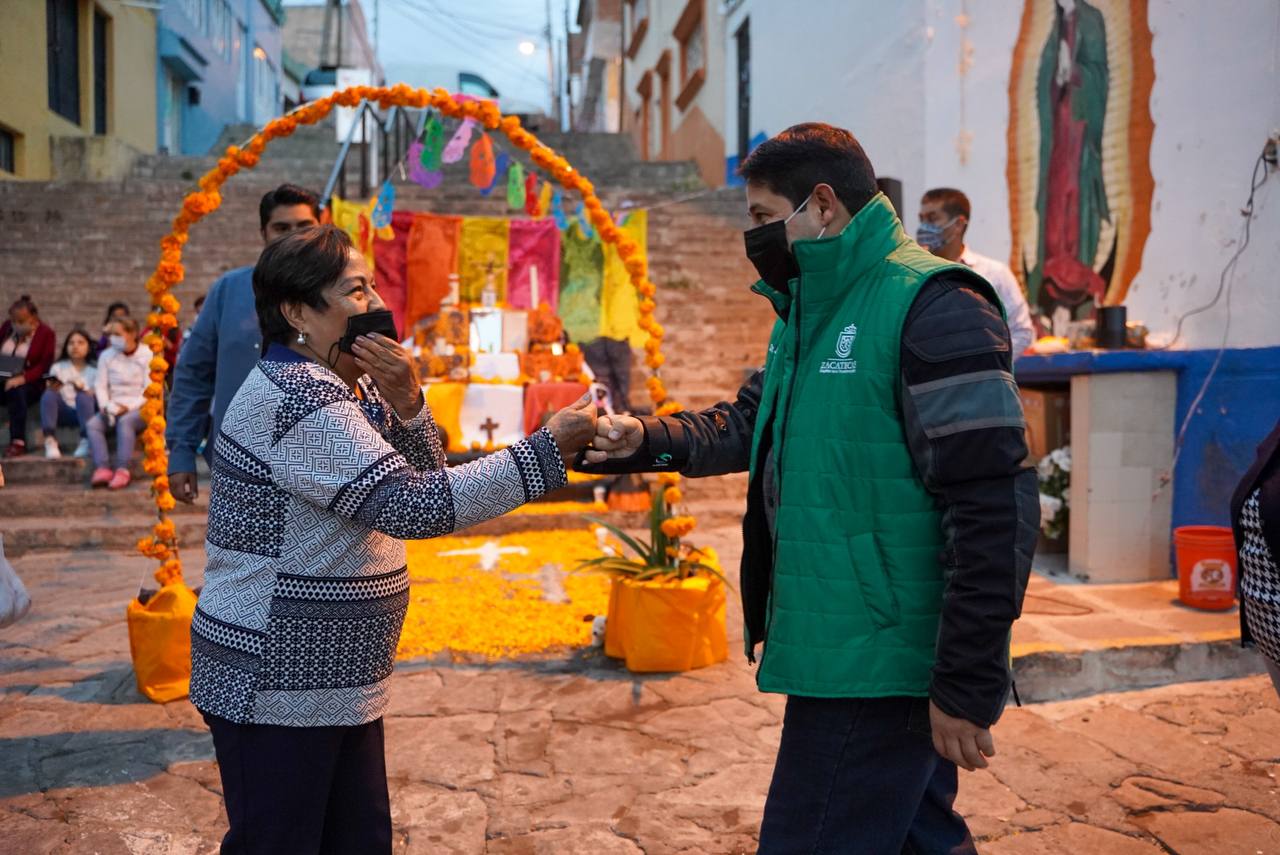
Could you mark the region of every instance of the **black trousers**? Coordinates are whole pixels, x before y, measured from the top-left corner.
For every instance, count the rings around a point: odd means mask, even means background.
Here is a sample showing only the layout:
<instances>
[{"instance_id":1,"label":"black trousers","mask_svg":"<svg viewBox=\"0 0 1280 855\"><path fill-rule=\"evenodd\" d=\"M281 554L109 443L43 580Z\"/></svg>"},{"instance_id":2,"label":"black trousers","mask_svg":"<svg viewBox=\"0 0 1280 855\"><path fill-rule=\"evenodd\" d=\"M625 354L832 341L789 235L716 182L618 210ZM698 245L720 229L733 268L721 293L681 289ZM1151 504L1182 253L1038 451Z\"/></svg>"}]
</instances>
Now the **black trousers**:
<instances>
[{"instance_id":1,"label":"black trousers","mask_svg":"<svg viewBox=\"0 0 1280 855\"><path fill-rule=\"evenodd\" d=\"M973 855L977 851L963 818L952 809L957 790L957 768L933 749L927 698L893 697L862 699L829 699L788 696L780 746L766 803L760 836L759 855L945 855Z\"/></svg>"},{"instance_id":2,"label":"black trousers","mask_svg":"<svg viewBox=\"0 0 1280 855\"><path fill-rule=\"evenodd\" d=\"M220 846L222 855L388 855L391 851L391 824L384 751L383 719L359 726L325 727L292 727L236 723L205 713L204 718L212 732L230 827Z\"/></svg>"},{"instance_id":3,"label":"black trousers","mask_svg":"<svg viewBox=\"0 0 1280 855\"><path fill-rule=\"evenodd\" d=\"M599 382L609 388L614 409L618 412L631 412L631 405L629 400L633 354L628 341L601 337L587 343L582 349L584 358Z\"/></svg>"},{"instance_id":4,"label":"black trousers","mask_svg":"<svg viewBox=\"0 0 1280 855\"><path fill-rule=\"evenodd\" d=\"M8 412L10 442L26 440L28 411L37 405L43 390L43 383L26 383L13 389L4 391L3 402ZM3 386L3 381L0 381L0 390Z\"/></svg>"}]
</instances>

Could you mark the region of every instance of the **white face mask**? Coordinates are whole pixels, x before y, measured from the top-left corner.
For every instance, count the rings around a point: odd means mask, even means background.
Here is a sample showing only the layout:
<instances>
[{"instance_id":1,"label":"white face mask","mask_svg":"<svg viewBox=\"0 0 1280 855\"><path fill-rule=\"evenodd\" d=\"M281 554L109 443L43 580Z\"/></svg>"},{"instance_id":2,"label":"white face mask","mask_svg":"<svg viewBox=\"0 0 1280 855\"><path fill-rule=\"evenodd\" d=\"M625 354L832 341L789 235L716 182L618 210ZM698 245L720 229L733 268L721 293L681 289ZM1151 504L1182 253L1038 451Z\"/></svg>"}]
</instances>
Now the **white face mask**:
<instances>
[{"instance_id":1,"label":"white face mask","mask_svg":"<svg viewBox=\"0 0 1280 855\"><path fill-rule=\"evenodd\" d=\"M110 346L122 351L126 348L126 338L122 335L110 335L108 339Z\"/></svg>"}]
</instances>

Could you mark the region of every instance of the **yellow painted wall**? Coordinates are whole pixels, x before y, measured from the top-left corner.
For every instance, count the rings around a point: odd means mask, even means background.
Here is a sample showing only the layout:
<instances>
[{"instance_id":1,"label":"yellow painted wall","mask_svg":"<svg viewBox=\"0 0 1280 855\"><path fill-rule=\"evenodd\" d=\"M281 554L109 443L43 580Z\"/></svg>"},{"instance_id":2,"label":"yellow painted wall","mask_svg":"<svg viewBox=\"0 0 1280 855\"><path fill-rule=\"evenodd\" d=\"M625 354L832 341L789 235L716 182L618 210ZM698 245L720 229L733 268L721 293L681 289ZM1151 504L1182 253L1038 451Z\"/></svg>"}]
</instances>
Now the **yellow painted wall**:
<instances>
[{"instance_id":1,"label":"yellow painted wall","mask_svg":"<svg viewBox=\"0 0 1280 855\"><path fill-rule=\"evenodd\" d=\"M156 140L156 13L143 9L126 7L116 0L80 0L80 124L72 123L49 109L48 99L46 3L42 0L4 0L4 24L0 28L0 127L17 135L15 161L17 178L46 179L53 177L52 139L91 136L94 128L93 13L95 6L109 18L107 61L109 79L107 137L142 152L154 152ZM0 171L0 178L16 177Z\"/></svg>"}]
</instances>

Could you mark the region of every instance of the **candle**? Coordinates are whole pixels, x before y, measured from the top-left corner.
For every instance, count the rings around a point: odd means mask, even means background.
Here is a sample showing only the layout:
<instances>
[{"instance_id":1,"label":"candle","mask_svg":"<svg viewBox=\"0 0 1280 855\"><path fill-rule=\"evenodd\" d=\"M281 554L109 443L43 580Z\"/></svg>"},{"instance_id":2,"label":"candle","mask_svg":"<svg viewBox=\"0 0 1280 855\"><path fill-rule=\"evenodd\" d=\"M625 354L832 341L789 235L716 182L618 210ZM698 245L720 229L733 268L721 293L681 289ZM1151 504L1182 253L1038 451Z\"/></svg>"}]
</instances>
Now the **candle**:
<instances>
[{"instance_id":1,"label":"candle","mask_svg":"<svg viewBox=\"0 0 1280 855\"><path fill-rule=\"evenodd\" d=\"M531 309L537 310L539 304L539 296L538 269L536 265L531 265L529 269L531 301Z\"/></svg>"}]
</instances>

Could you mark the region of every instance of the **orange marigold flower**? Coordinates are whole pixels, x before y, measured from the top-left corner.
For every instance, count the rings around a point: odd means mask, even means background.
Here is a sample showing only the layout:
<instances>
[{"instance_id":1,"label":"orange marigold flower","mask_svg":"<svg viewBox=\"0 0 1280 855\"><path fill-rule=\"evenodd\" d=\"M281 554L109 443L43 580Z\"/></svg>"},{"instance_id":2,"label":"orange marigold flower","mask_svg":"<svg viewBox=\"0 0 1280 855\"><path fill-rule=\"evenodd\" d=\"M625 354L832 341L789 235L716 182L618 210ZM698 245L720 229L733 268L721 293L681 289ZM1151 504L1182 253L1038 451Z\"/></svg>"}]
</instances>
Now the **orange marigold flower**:
<instances>
[{"instance_id":1,"label":"orange marigold flower","mask_svg":"<svg viewBox=\"0 0 1280 855\"><path fill-rule=\"evenodd\" d=\"M156 496L156 505L163 511L172 511L176 506L176 500L170 492L166 491Z\"/></svg>"},{"instance_id":2,"label":"orange marigold flower","mask_svg":"<svg viewBox=\"0 0 1280 855\"><path fill-rule=\"evenodd\" d=\"M664 355L660 353L654 353L646 356L645 360L645 364L652 369L658 369L665 363L666 359Z\"/></svg>"},{"instance_id":3,"label":"orange marigold flower","mask_svg":"<svg viewBox=\"0 0 1280 855\"><path fill-rule=\"evenodd\" d=\"M163 261L156 267L156 278L167 286L171 286L180 283L184 277L184 269L181 263L173 261Z\"/></svg>"},{"instance_id":4,"label":"orange marigold flower","mask_svg":"<svg viewBox=\"0 0 1280 855\"><path fill-rule=\"evenodd\" d=\"M658 482L665 487L677 486L681 481L682 476L678 473L672 472L663 472L658 474Z\"/></svg>"},{"instance_id":5,"label":"orange marigold flower","mask_svg":"<svg viewBox=\"0 0 1280 855\"><path fill-rule=\"evenodd\" d=\"M682 411L683 407L679 403L669 401L669 402L662 404L657 410L655 414L660 417L672 415Z\"/></svg>"},{"instance_id":6,"label":"orange marigold flower","mask_svg":"<svg viewBox=\"0 0 1280 855\"><path fill-rule=\"evenodd\" d=\"M152 489L158 493L168 491L170 488L170 483L167 475L157 476L153 481Z\"/></svg>"},{"instance_id":7,"label":"orange marigold flower","mask_svg":"<svg viewBox=\"0 0 1280 855\"><path fill-rule=\"evenodd\" d=\"M179 310L180 304L176 298L169 294L165 294L161 298L159 305L162 310L167 313L175 313Z\"/></svg>"},{"instance_id":8,"label":"orange marigold flower","mask_svg":"<svg viewBox=\"0 0 1280 855\"><path fill-rule=\"evenodd\" d=\"M683 502L683 495L681 491L678 487L672 486L666 488L663 495L664 501L669 505L675 505Z\"/></svg>"}]
</instances>

